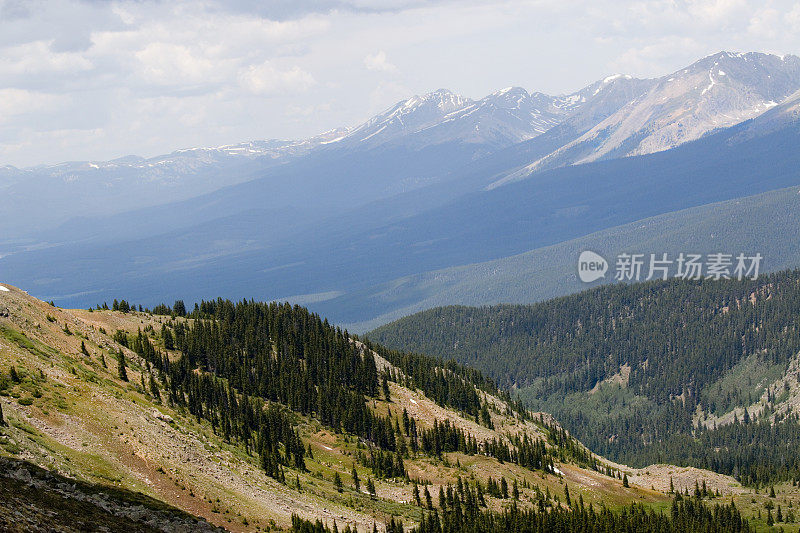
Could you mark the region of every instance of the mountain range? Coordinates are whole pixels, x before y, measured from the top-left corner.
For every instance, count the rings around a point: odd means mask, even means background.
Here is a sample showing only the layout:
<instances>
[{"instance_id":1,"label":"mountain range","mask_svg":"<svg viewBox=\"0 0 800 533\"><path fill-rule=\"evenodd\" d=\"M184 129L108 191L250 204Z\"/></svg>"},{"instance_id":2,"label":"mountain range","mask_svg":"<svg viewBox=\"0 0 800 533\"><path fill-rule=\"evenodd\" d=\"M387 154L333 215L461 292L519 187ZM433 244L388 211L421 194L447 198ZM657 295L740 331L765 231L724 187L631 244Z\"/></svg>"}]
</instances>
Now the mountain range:
<instances>
[{"instance_id":1,"label":"mountain range","mask_svg":"<svg viewBox=\"0 0 800 533\"><path fill-rule=\"evenodd\" d=\"M695 140L715 130L731 126L755 117L786 99L798 90L797 81L800 76L800 59L794 56L780 57L753 53L737 54L724 52L703 59L687 67L653 81L645 93L629 101L621 108L578 137L493 185L525 177L538 170L619 157L647 154L670 149L689 141Z\"/></svg>"},{"instance_id":2,"label":"mountain range","mask_svg":"<svg viewBox=\"0 0 800 533\"><path fill-rule=\"evenodd\" d=\"M229 296L288 300L303 303L359 330L429 302L454 303L437 282L397 299L390 294L410 276L438 280L443 269L502 260L654 217L800 185L797 156L800 58L753 53L741 54L721 52L655 80L612 75L569 95L551 96L511 87L475 101L443 89L407 99L356 127L335 130L305 141L274 141L186 151L147 160L132 158L106 163L78 163L3 172L5 241L0 244L0 270L5 278L29 288L33 294L67 305L89 305L122 295L152 306L157 298ZM539 292L520 286L519 294L557 295L581 286L538 280ZM497 302L506 293L483 290L468 303ZM787 265L793 256L787 247L767 260L767 265ZM40 194L58 195L69 208L60 213ZM664 230L664 235L680 235L673 216ZM751 226L772 231L756 218ZM710 208L693 216L711 216ZM103 205L96 214L90 205Z\"/></svg>"}]
</instances>

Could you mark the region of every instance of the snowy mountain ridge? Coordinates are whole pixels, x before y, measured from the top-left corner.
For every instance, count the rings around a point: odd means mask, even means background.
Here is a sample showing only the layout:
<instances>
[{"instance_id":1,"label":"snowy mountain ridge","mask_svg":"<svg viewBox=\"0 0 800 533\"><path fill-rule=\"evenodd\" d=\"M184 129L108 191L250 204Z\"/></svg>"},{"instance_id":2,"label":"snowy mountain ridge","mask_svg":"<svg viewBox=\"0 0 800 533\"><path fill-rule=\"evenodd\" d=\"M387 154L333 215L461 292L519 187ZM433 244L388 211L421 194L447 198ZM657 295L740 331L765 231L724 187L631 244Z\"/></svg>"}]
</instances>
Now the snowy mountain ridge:
<instances>
[{"instance_id":1,"label":"snowy mountain ridge","mask_svg":"<svg viewBox=\"0 0 800 533\"><path fill-rule=\"evenodd\" d=\"M741 53L721 52L702 59L689 66L655 80L653 85L645 94L633 99L619 110L598 123L582 135L541 158L495 182L494 187L524 178L538 171L568 165L585 163L605 159L642 155L663 151L699 138L713 131L735 125L760 115L781 102L800 89L800 58L793 56L780 56L758 53Z\"/></svg>"},{"instance_id":2,"label":"snowy mountain ridge","mask_svg":"<svg viewBox=\"0 0 800 533\"><path fill-rule=\"evenodd\" d=\"M126 156L108 161L82 161L27 168L0 167L0 209L8 214L3 231L13 239L24 232L38 231L88 213L99 216L184 200L260 178L295 162L304 165L308 157L344 165L349 161L364 173L364 160L376 165L374 172L382 179L355 183L349 170L341 176L360 193L373 199L437 182L454 169L437 162L449 161L458 168L491 154L496 158L481 187L492 189L550 168L662 151L763 114L800 90L800 58L756 53L720 52L658 79L640 79L624 74L613 74L573 93L554 96L511 86L475 100L445 89L404 99L355 127L336 128L304 140L258 140L212 147L188 148L153 157ZM58 199L59 211L45 206L49 198ZM410 163L410 154L425 152L425 157Z\"/></svg>"}]
</instances>

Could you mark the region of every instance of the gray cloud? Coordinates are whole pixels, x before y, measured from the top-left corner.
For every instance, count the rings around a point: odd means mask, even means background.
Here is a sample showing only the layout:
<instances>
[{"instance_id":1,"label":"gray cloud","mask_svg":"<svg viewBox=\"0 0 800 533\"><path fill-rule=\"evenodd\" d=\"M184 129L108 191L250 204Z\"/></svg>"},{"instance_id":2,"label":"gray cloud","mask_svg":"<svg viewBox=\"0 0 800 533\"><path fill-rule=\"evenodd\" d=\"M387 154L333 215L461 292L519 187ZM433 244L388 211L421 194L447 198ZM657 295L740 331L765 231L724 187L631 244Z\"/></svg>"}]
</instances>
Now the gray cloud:
<instances>
[{"instance_id":1,"label":"gray cloud","mask_svg":"<svg viewBox=\"0 0 800 533\"><path fill-rule=\"evenodd\" d=\"M235 0L214 3L212 9L218 11L233 12L260 16L276 20L290 20L314 14L323 15L336 11L377 14L384 13L396 13L411 8L450 3L454 0L316 0L312 1L302 0L273 0L266 2L255 0Z\"/></svg>"},{"instance_id":2,"label":"gray cloud","mask_svg":"<svg viewBox=\"0 0 800 533\"><path fill-rule=\"evenodd\" d=\"M5 0L0 3L0 20L6 20L10 21L28 18L31 13L27 4L21 0Z\"/></svg>"}]
</instances>

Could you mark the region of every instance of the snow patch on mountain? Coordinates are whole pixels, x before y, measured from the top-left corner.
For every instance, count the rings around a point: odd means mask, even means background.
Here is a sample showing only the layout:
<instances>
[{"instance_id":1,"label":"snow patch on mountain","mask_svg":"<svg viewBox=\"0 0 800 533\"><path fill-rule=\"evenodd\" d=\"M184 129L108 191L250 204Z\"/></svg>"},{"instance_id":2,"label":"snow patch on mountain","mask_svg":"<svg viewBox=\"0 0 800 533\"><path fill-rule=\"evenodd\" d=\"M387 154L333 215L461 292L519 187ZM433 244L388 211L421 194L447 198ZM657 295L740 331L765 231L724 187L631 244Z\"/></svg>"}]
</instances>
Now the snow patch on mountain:
<instances>
[{"instance_id":1,"label":"snow patch on mountain","mask_svg":"<svg viewBox=\"0 0 800 533\"><path fill-rule=\"evenodd\" d=\"M538 93L529 94L525 89L518 87L507 87L476 101L443 89L421 96L416 96L400 102L352 130L342 141L349 143L365 143L371 147L390 142L400 142L419 147L447 142L456 142L482 144L495 148L502 147L535 137L556 125L573 105L560 97L554 97Z\"/></svg>"}]
</instances>

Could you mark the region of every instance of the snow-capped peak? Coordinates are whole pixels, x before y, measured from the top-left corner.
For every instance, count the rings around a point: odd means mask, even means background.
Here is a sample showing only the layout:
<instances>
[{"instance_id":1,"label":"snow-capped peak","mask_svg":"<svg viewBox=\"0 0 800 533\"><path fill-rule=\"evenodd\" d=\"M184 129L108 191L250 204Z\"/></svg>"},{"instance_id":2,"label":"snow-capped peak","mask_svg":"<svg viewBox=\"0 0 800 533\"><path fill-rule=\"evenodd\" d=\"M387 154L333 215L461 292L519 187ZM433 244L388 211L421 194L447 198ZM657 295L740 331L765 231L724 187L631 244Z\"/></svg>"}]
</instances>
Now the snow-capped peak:
<instances>
[{"instance_id":1,"label":"snow-capped peak","mask_svg":"<svg viewBox=\"0 0 800 533\"><path fill-rule=\"evenodd\" d=\"M494 92L482 100L488 100L492 99L496 100L501 99L526 99L530 97L530 95L527 90L521 87L508 87Z\"/></svg>"},{"instance_id":2,"label":"snow-capped peak","mask_svg":"<svg viewBox=\"0 0 800 533\"><path fill-rule=\"evenodd\" d=\"M496 185L522 179L539 170L615 157L648 154L670 149L719 129L732 126L762 114L800 89L800 58L793 56L778 56L760 53L743 53L719 52L656 80L638 80L647 82L645 91L627 97L625 104L612 113L591 124L587 121L588 130L576 138L528 165L522 170L499 180ZM577 94L600 103L605 98L624 86L638 83L628 77L615 75L593 84ZM581 110L580 115L590 114Z\"/></svg>"},{"instance_id":3,"label":"snow-capped peak","mask_svg":"<svg viewBox=\"0 0 800 533\"><path fill-rule=\"evenodd\" d=\"M620 79L625 79L629 80L632 79L632 76L625 74L614 74L612 75L607 77L603 80L602 84L607 84L613 81Z\"/></svg>"},{"instance_id":4,"label":"snow-capped peak","mask_svg":"<svg viewBox=\"0 0 800 533\"><path fill-rule=\"evenodd\" d=\"M403 112L408 112L416 110L424 106L432 105L443 111L451 111L462 106L470 100L460 95L454 93L446 89L440 89L424 95L416 95L398 104L390 110L395 115L399 110Z\"/></svg>"}]
</instances>

